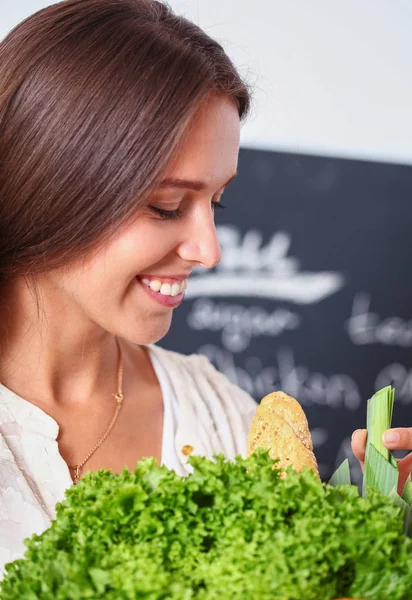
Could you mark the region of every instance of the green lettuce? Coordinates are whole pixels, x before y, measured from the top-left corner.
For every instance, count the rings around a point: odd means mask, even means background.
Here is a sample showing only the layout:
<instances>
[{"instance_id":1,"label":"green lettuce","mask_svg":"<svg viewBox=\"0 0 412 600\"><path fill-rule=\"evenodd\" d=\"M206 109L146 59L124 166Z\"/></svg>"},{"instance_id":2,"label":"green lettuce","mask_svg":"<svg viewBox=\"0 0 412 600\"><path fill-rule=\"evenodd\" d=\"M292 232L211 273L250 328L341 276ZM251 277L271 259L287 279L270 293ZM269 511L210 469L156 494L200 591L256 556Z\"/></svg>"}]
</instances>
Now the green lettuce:
<instances>
[{"instance_id":1,"label":"green lettuce","mask_svg":"<svg viewBox=\"0 0 412 600\"><path fill-rule=\"evenodd\" d=\"M8 565L6 575L0 586L0 599L5 600L138 600L330 600L341 596L378 600L410 600L412 596L412 540L404 535L402 509L382 494L371 490L367 498L360 498L355 486L322 484L310 470L299 473L289 470L286 478L282 477L265 451L245 460L239 458L231 462L218 455L213 462L196 456L189 458L194 472L184 479L149 459L142 460L134 470L116 475L108 471L89 473L80 483L67 491L66 498L57 508L57 518L44 533L28 540L25 557Z\"/></svg>"}]
</instances>

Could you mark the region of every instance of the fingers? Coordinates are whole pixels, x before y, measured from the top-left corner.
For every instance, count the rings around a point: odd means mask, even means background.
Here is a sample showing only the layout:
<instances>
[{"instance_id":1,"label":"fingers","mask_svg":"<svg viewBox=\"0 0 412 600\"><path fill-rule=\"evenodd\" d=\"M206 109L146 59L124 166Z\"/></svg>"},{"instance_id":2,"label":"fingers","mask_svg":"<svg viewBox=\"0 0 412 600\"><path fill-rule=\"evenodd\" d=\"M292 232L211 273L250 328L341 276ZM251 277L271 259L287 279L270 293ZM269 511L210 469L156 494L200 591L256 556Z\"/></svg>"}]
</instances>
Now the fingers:
<instances>
[{"instance_id":1,"label":"fingers","mask_svg":"<svg viewBox=\"0 0 412 600\"><path fill-rule=\"evenodd\" d=\"M396 428L386 431L383 435L382 441L389 450L412 450L412 428ZM367 435L367 430L357 430L353 433L352 440L352 449L355 456L360 462L363 470ZM398 490L401 494L407 478L412 474L412 453L398 461L399 473Z\"/></svg>"},{"instance_id":2,"label":"fingers","mask_svg":"<svg viewBox=\"0 0 412 600\"><path fill-rule=\"evenodd\" d=\"M409 477L411 473L412 469L412 452L404 458L398 461L399 476L398 483L398 492L401 496L405 485L406 481Z\"/></svg>"},{"instance_id":3,"label":"fingers","mask_svg":"<svg viewBox=\"0 0 412 600\"><path fill-rule=\"evenodd\" d=\"M387 448L391 450L412 450L412 428L394 428L386 431L383 435L382 441ZM363 429L359 429L354 432L352 438L352 450L357 459L363 462L365 457L365 451L367 435L367 431Z\"/></svg>"},{"instance_id":4,"label":"fingers","mask_svg":"<svg viewBox=\"0 0 412 600\"><path fill-rule=\"evenodd\" d=\"M363 464L365 457L365 452L367 436L367 431L363 429L358 429L353 433L352 438L351 444L352 446L352 450L356 458Z\"/></svg>"},{"instance_id":5,"label":"fingers","mask_svg":"<svg viewBox=\"0 0 412 600\"><path fill-rule=\"evenodd\" d=\"M412 450L412 428L396 428L387 430L383 435L382 441L387 448L393 450Z\"/></svg>"}]
</instances>

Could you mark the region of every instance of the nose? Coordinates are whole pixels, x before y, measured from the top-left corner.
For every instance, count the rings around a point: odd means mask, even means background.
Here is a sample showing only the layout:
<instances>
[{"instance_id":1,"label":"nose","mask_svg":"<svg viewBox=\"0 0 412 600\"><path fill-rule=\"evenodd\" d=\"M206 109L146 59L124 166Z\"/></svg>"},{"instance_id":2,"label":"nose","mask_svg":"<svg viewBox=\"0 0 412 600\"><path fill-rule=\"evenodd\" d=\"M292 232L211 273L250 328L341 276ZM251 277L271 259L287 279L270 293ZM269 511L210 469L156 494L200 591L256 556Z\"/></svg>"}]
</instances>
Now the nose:
<instances>
[{"instance_id":1,"label":"nose","mask_svg":"<svg viewBox=\"0 0 412 600\"><path fill-rule=\"evenodd\" d=\"M184 238L179 245L177 251L178 255L185 261L191 263L195 266L201 266L207 268L213 268L221 261L221 250L217 235L213 214L209 206L207 209L194 213L189 223L186 221Z\"/></svg>"}]
</instances>

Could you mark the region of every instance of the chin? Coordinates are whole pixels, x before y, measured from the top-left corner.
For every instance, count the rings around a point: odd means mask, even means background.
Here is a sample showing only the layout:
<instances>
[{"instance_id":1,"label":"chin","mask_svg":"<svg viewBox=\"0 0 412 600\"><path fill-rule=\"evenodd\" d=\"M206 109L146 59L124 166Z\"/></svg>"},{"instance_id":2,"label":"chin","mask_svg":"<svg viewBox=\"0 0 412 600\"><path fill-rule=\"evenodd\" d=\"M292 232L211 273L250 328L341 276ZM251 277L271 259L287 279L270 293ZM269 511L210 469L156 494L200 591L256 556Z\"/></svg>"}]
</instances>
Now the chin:
<instances>
[{"instance_id":1,"label":"chin","mask_svg":"<svg viewBox=\"0 0 412 600\"><path fill-rule=\"evenodd\" d=\"M121 336L138 345L149 345L157 343L164 337L165 337L169 330L171 325L171 317L162 323L152 323L150 327L146 321L143 326L139 327L136 332L131 332L130 329Z\"/></svg>"}]
</instances>

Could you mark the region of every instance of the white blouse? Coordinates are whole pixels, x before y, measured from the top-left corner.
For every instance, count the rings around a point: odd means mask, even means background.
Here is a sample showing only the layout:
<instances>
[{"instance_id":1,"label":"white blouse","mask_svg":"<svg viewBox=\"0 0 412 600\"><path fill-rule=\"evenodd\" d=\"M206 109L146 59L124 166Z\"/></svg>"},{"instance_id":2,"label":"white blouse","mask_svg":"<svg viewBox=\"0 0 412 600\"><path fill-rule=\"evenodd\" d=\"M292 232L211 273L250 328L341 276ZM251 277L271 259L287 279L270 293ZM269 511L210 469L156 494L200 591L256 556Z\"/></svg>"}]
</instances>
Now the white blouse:
<instances>
[{"instance_id":1,"label":"white blouse","mask_svg":"<svg viewBox=\"0 0 412 600\"><path fill-rule=\"evenodd\" d=\"M69 469L59 452L57 440L59 429L57 423L41 409L25 400L0 384L0 575L5 564L23 556L25 549L23 540L33 534L43 532L55 516L55 504L62 500L66 489L72 485ZM210 457L221 452L229 459L239 455L245 456L247 435L256 407L254 400L215 369L205 357L197 355L187 356L164 350L156 346L149 346L149 354L162 391L164 406L164 419L162 449L162 463L180 475L185 476L191 469L181 449L186 445L192 446L195 454Z\"/></svg>"}]
</instances>

